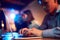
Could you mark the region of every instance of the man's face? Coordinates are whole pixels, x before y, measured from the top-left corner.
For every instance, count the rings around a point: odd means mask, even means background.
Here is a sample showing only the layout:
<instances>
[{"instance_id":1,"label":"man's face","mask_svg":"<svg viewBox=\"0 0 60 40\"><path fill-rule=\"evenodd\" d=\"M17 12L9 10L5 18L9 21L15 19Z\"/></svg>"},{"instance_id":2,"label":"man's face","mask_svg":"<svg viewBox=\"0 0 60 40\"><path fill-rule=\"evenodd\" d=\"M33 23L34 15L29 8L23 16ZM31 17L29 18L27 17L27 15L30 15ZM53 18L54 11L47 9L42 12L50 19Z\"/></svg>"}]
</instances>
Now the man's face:
<instances>
[{"instance_id":1,"label":"man's face","mask_svg":"<svg viewBox=\"0 0 60 40\"><path fill-rule=\"evenodd\" d=\"M32 21L34 19L32 15L33 14L23 14L22 18L23 18L24 21Z\"/></svg>"},{"instance_id":2,"label":"man's face","mask_svg":"<svg viewBox=\"0 0 60 40\"><path fill-rule=\"evenodd\" d=\"M24 21L27 21L28 19L28 15L27 14L23 14L22 18L23 18Z\"/></svg>"},{"instance_id":3,"label":"man's face","mask_svg":"<svg viewBox=\"0 0 60 40\"><path fill-rule=\"evenodd\" d=\"M42 0L42 5L45 11L50 13L53 12L56 7L57 1L53 0Z\"/></svg>"}]
</instances>

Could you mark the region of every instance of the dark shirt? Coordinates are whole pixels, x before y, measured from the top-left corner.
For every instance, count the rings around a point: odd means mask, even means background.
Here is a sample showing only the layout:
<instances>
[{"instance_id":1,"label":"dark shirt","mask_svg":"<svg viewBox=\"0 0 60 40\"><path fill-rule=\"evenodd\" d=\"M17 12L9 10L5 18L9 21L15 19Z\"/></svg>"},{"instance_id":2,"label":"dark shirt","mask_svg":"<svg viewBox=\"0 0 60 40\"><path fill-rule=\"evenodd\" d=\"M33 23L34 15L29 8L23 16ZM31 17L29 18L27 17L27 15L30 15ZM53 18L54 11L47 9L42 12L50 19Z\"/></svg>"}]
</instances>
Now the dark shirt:
<instances>
[{"instance_id":1,"label":"dark shirt","mask_svg":"<svg viewBox=\"0 0 60 40\"><path fill-rule=\"evenodd\" d=\"M56 13L53 15L50 14L46 15L44 20L42 24L40 29L45 30L45 29L49 29L53 28L58 27L60 26L59 23L60 25L60 12L59 12L57 13Z\"/></svg>"},{"instance_id":2,"label":"dark shirt","mask_svg":"<svg viewBox=\"0 0 60 40\"><path fill-rule=\"evenodd\" d=\"M59 12L55 12L54 15L48 14L46 16L40 28L39 29L43 30L43 35L41 36L46 37L60 37L60 10Z\"/></svg>"}]
</instances>

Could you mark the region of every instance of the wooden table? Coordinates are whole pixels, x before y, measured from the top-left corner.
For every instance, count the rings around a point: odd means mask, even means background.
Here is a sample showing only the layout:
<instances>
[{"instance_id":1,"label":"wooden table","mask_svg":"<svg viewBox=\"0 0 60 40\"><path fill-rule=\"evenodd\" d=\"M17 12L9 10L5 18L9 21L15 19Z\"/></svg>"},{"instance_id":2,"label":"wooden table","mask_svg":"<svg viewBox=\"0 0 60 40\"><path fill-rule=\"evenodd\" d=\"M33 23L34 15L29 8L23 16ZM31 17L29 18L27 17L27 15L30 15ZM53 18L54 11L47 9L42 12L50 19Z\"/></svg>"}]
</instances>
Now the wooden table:
<instances>
[{"instance_id":1,"label":"wooden table","mask_svg":"<svg viewBox=\"0 0 60 40\"><path fill-rule=\"evenodd\" d=\"M56 38L46 38L34 37L28 37L24 38L17 38L14 40L60 40L60 39Z\"/></svg>"}]
</instances>

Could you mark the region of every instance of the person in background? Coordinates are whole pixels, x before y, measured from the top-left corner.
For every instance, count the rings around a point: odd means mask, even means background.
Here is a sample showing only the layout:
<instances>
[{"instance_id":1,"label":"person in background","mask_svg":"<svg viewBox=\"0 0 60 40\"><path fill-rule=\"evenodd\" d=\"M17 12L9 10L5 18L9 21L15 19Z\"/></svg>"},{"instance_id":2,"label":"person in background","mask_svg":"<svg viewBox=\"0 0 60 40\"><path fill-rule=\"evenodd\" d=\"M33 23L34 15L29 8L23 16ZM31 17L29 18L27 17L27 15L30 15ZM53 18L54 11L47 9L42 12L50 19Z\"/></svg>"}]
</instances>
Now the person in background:
<instances>
[{"instance_id":1,"label":"person in background","mask_svg":"<svg viewBox=\"0 0 60 40\"><path fill-rule=\"evenodd\" d=\"M22 15L21 14L17 14L14 20L16 28L16 32L17 32L22 28L23 28L27 27L27 23L24 21L23 20Z\"/></svg>"},{"instance_id":2,"label":"person in background","mask_svg":"<svg viewBox=\"0 0 60 40\"><path fill-rule=\"evenodd\" d=\"M34 19L32 15L30 10L26 10L21 14L17 14L15 18L15 25L17 29L16 31L19 32L20 29L25 28L30 28L28 26L30 25L32 20Z\"/></svg>"},{"instance_id":3,"label":"person in background","mask_svg":"<svg viewBox=\"0 0 60 40\"><path fill-rule=\"evenodd\" d=\"M60 38L60 7L59 3L60 5L60 0L39 0L40 4L42 7L43 9L44 7L44 9L47 13L47 14L42 24L39 28L39 29L34 28L28 29L29 28L25 28L19 31L21 32L19 33L24 34L25 33L27 37L28 34L33 35L40 37L52 37L56 38L54 37ZM25 32L26 31L28 32Z\"/></svg>"},{"instance_id":4,"label":"person in background","mask_svg":"<svg viewBox=\"0 0 60 40\"><path fill-rule=\"evenodd\" d=\"M31 10L27 10L25 11L24 12L22 16L24 21L28 23L28 28L32 28L34 26L39 26L35 23L34 18L32 14Z\"/></svg>"}]
</instances>

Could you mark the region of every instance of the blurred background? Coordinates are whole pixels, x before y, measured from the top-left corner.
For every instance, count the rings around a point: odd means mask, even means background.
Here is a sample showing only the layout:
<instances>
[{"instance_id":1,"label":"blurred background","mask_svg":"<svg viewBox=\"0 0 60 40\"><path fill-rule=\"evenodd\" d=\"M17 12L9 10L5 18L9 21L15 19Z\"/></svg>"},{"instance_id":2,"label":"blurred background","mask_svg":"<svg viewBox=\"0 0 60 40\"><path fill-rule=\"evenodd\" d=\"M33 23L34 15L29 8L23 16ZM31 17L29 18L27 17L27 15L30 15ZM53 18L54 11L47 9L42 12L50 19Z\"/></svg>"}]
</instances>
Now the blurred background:
<instances>
[{"instance_id":1,"label":"blurred background","mask_svg":"<svg viewBox=\"0 0 60 40\"><path fill-rule=\"evenodd\" d=\"M10 27L15 29L16 30L15 26L14 19L17 14L21 14L22 13L26 10L30 10L34 18L34 22L38 25L40 26L42 24L44 17L46 14L42 8L39 4L37 0L0 0L0 9L1 11L1 7L4 12L6 19L6 23L8 31L9 29L8 25L9 26L10 24Z\"/></svg>"}]
</instances>

